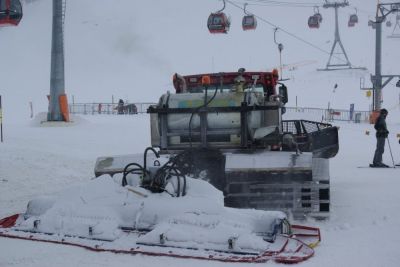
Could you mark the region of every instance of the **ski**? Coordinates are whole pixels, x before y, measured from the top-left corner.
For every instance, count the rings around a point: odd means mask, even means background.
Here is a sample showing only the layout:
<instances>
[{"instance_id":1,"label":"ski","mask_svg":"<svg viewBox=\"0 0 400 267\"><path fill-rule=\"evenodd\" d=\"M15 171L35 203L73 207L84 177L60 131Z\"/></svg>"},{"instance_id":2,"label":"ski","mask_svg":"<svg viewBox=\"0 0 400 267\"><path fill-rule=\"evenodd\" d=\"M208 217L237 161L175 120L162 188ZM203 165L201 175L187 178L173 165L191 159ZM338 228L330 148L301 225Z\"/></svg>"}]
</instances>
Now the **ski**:
<instances>
[{"instance_id":1,"label":"ski","mask_svg":"<svg viewBox=\"0 0 400 267\"><path fill-rule=\"evenodd\" d=\"M370 165L371 166L357 166L357 168L362 168L377 169L390 169L399 168L400 166L400 165L391 166L385 167L374 167Z\"/></svg>"}]
</instances>

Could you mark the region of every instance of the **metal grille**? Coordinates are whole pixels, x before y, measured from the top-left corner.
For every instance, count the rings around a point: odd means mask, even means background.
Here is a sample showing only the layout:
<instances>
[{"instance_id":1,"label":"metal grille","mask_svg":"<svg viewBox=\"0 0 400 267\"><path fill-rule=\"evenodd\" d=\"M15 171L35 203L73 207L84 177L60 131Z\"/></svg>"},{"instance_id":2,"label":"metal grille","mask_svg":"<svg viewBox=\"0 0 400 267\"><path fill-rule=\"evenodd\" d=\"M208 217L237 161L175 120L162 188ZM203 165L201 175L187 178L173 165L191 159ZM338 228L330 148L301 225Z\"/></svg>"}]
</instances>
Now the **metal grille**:
<instances>
[{"instance_id":1,"label":"metal grille","mask_svg":"<svg viewBox=\"0 0 400 267\"><path fill-rule=\"evenodd\" d=\"M303 182L298 184L294 183L284 184L258 184L248 185L246 191L239 193L228 193L225 199L226 206L241 208L254 208L264 210L281 210L293 215L295 219L302 219L306 216L325 218L329 216L329 207L330 203L329 196L329 183L324 183L314 181L310 182Z\"/></svg>"},{"instance_id":2,"label":"metal grille","mask_svg":"<svg viewBox=\"0 0 400 267\"><path fill-rule=\"evenodd\" d=\"M333 126L331 124L315 122L311 121L301 120L285 120L283 121L282 122L282 126L283 132L287 133L291 133L296 135L300 135L314 132L331 127Z\"/></svg>"},{"instance_id":3,"label":"metal grille","mask_svg":"<svg viewBox=\"0 0 400 267\"><path fill-rule=\"evenodd\" d=\"M317 123L308 123L310 122L303 121L303 123L302 123L304 128L307 133L314 132L320 130L320 129Z\"/></svg>"}]
</instances>

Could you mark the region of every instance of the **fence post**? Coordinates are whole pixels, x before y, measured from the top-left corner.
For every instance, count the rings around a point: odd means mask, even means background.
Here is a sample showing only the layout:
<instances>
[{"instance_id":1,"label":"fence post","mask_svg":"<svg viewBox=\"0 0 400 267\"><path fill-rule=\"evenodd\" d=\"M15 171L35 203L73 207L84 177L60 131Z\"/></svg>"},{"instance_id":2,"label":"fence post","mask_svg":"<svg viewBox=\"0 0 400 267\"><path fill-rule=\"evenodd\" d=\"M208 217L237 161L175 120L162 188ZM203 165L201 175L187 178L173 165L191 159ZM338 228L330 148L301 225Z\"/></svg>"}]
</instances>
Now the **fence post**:
<instances>
[{"instance_id":1,"label":"fence post","mask_svg":"<svg viewBox=\"0 0 400 267\"><path fill-rule=\"evenodd\" d=\"M33 118L33 104L31 100L29 103L31 113L30 114L30 118Z\"/></svg>"},{"instance_id":2,"label":"fence post","mask_svg":"<svg viewBox=\"0 0 400 267\"><path fill-rule=\"evenodd\" d=\"M3 142L3 132L2 117L3 119L2 110L2 97L0 94L0 130L1 142Z\"/></svg>"}]
</instances>

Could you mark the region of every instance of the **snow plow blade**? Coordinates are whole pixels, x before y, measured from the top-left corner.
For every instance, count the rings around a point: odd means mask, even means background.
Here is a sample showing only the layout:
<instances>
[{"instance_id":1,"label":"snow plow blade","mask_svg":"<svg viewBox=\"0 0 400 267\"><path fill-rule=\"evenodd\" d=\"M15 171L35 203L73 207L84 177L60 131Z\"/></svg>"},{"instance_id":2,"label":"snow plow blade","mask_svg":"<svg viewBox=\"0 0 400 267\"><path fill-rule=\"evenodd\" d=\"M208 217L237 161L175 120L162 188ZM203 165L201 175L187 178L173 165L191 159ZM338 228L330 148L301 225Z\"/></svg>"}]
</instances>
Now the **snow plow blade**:
<instances>
[{"instance_id":1,"label":"snow plow blade","mask_svg":"<svg viewBox=\"0 0 400 267\"><path fill-rule=\"evenodd\" d=\"M134 255L139 254L149 256L163 256L188 259L208 260L226 262L259 263L263 263L271 260L276 262L285 263L299 263L308 259L314 255L313 249L320 240L319 229L305 226L292 225L293 234L287 235L277 235L275 240L263 251L257 253L253 251L235 251L234 246L235 246L234 239L228 239L225 244L226 248L217 250L184 246L180 246L165 237L164 241L161 241L163 237L160 236L160 241L156 243L149 242L145 243L138 242L138 238L146 233L138 231L125 231L123 236L119 240L111 241L82 238L71 236L64 236L57 234L40 233L31 231L23 231L12 229L17 223L23 219L23 215L17 214L0 220L0 237L72 246L83 248L95 252L110 252L118 254L129 254Z\"/></svg>"},{"instance_id":2,"label":"snow plow blade","mask_svg":"<svg viewBox=\"0 0 400 267\"><path fill-rule=\"evenodd\" d=\"M125 254L140 254L154 256L162 256L230 262L246 262L250 263L265 262L269 260L280 262L294 263L304 261L314 255L313 245L321 238L315 234L319 229L291 227L282 211L265 211L250 209L237 209L225 207L222 193L206 181L186 177L186 194L176 195L177 184L170 180L163 192L156 193L142 187L131 185L121 186L120 181L104 175L79 186L68 189L53 196L40 197L29 202L26 211L0 220L0 237L36 241L80 247L97 252L109 252ZM135 184L134 175L128 179L130 184ZM296 228L306 232L302 235Z\"/></svg>"}]
</instances>

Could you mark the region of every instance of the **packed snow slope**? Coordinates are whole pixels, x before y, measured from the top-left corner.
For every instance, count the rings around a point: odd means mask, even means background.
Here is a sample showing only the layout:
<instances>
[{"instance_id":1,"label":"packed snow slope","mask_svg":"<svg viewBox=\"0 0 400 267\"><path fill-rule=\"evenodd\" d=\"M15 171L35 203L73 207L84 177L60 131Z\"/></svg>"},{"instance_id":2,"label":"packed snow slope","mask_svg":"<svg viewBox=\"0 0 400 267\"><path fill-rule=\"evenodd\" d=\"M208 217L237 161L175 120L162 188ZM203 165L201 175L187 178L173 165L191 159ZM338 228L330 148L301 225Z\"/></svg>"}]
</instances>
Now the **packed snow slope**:
<instances>
[{"instance_id":1,"label":"packed snow slope","mask_svg":"<svg viewBox=\"0 0 400 267\"><path fill-rule=\"evenodd\" d=\"M74 118L76 123L68 127L51 127L39 126L38 120L14 123L7 123L5 130L5 142L1 144L0 163L0 218L24 211L29 200L41 196L46 196L86 182L94 176L94 160L99 156L141 152L150 143L149 134L149 115L121 116L109 116L89 115L81 118ZM331 162L331 215L329 220L316 222L312 220L300 223L321 227L322 242L316 249L315 256L300 266L397 266L400 259L398 252L399 247L400 233L397 229L400 224L400 195L398 191L400 184L400 169L381 169L357 168L361 166L367 166L373 156L375 141L373 126L366 124L339 123L340 152ZM133 266L228 266L224 264L215 262L152 257L117 255L109 253L97 253L61 245L51 245L34 242L0 238L0 266ZM400 147L394 134L400 132L400 123L389 123L390 140L395 161L400 162ZM387 144L383 162L391 165L391 159ZM371 131L370 135L365 134L366 130ZM275 265L271 262L267 265Z\"/></svg>"}]
</instances>

